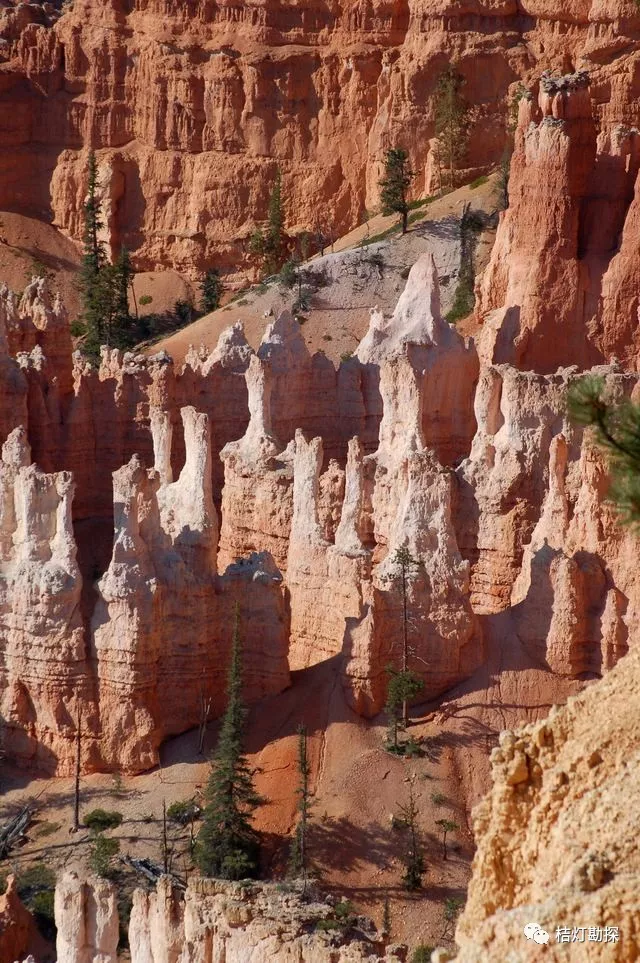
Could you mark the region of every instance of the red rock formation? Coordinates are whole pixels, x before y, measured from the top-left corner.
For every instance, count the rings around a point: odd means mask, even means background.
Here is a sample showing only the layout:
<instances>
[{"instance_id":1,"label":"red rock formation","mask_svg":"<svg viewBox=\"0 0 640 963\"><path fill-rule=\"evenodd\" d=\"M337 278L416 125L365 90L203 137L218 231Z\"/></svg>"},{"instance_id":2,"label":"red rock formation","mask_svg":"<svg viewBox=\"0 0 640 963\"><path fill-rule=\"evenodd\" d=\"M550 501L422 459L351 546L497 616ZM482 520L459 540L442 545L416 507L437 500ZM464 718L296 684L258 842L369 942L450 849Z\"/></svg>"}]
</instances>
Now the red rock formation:
<instances>
[{"instance_id":1,"label":"red rock formation","mask_svg":"<svg viewBox=\"0 0 640 963\"><path fill-rule=\"evenodd\" d=\"M490 263L478 287L478 311L484 326L479 337L479 352L484 363L510 362L522 368L551 373L559 366L575 364L582 368L622 356L636 368L640 267L635 240L638 218L637 185L640 156L638 134L619 105L630 92L616 87L616 106L602 111L599 134L595 120L603 78L594 69L591 88L585 70L562 77L542 74L537 95L529 93L521 98L509 186L509 206L501 218Z\"/></svg>"},{"instance_id":2,"label":"red rock formation","mask_svg":"<svg viewBox=\"0 0 640 963\"><path fill-rule=\"evenodd\" d=\"M53 958L53 953L39 934L34 918L22 903L17 893L17 886L15 876L10 875L6 882L6 889L0 898L0 963L13 963L17 960L23 960L29 954L35 954L36 958L43 961Z\"/></svg>"}]
</instances>

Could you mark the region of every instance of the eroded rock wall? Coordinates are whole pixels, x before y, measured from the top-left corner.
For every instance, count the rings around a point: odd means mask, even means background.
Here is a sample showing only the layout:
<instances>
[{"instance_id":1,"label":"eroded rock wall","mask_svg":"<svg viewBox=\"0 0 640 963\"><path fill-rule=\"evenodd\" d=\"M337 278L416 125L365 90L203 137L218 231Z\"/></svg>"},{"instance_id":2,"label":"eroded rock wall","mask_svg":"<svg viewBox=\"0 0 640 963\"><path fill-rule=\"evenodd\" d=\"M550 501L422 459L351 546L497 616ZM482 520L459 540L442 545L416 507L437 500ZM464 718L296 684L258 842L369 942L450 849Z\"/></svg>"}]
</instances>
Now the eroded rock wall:
<instances>
[{"instance_id":1,"label":"eroded rock wall","mask_svg":"<svg viewBox=\"0 0 640 963\"><path fill-rule=\"evenodd\" d=\"M221 959L228 963L244 963L251 959L264 959L266 955L284 963L324 963L329 957L336 963L363 963L376 960L397 963L406 959L406 946L388 946L373 925L364 921L361 933L338 938L316 930L314 923L331 916L332 906L328 903L301 898L297 893L283 894L267 884L235 884L212 880L191 880L184 895L173 889L167 877L160 880L155 891L135 890L129 926L129 941L132 963L161 963L170 959L182 963L212 963ZM57 881L55 906L58 931L58 963L88 963L97 959L109 963L117 959L118 919L115 890L112 884L93 878L83 882L71 872Z\"/></svg>"},{"instance_id":2,"label":"eroded rock wall","mask_svg":"<svg viewBox=\"0 0 640 963\"><path fill-rule=\"evenodd\" d=\"M636 647L601 681L569 699L564 707L554 707L548 718L513 732L505 731L492 755L493 787L473 813L477 848L466 906L455 933L459 948L456 963L487 963L507 958L515 945L522 945L524 924L534 922L551 935L543 956L550 960L627 961L637 955L638 924L637 891L640 880L640 859L637 843L637 812L640 793L639 768L640 651ZM556 940L557 926L600 926L600 939L562 943ZM617 940L604 939L604 925L617 929Z\"/></svg>"},{"instance_id":3,"label":"eroded rock wall","mask_svg":"<svg viewBox=\"0 0 640 963\"><path fill-rule=\"evenodd\" d=\"M223 268L236 266L252 223L265 217L270 185L278 168L282 171L288 223L342 234L379 201L379 179L385 149L400 142L409 150L417 195L439 187L432 145L435 126L434 92L439 74L448 61L456 62L465 80L465 94L471 106L469 148L462 166L478 170L498 161L505 143L508 93L519 79L527 82L549 68L566 72L584 66L593 72L597 116L602 127L601 168L613 174L589 188L596 205L605 180L607 203L630 202L614 133L617 124L634 125L638 13L629 1L620 10L580 3L561 11L535 1L526 11L485 1L473 12L450 3L376 1L371 4L330 3L284 9L263 0L242 7L196 2L78 0L56 23L32 6L6 10L0 25L4 40L0 77L3 102L10 105L11 121L3 130L0 170L0 205L45 216L80 238L88 144L97 150L107 238L115 252L125 242L142 270L166 265L191 274L213 263Z\"/></svg>"}]
</instances>

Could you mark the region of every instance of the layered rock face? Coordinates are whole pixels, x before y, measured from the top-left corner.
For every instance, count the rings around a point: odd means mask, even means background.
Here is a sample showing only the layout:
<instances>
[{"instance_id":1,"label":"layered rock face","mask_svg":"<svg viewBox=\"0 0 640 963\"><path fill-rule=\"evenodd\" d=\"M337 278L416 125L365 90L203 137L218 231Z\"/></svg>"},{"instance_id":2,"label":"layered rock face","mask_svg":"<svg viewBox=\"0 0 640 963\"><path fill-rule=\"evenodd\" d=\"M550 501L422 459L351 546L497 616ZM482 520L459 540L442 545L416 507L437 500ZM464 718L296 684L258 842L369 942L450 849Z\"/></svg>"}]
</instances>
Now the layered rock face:
<instances>
[{"instance_id":1,"label":"layered rock face","mask_svg":"<svg viewBox=\"0 0 640 963\"><path fill-rule=\"evenodd\" d=\"M563 365L577 364L580 368L621 357L637 370L638 260L634 240L638 216L637 185L640 162L640 142L629 111L620 103L631 93L624 81L611 78L612 69L594 67L585 60L586 69L561 77L546 74L521 98L509 186L509 207L502 215L490 263L479 285L479 314L484 326L478 340L483 363L511 362L520 368L549 373ZM616 105L600 100L605 71L608 84L616 84Z\"/></svg>"},{"instance_id":2,"label":"layered rock face","mask_svg":"<svg viewBox=\"0 0 640 963\"><path fill-rule=\"evenodd\" d=\"M518 959L537 959L542 949L530 943L530 952L523 935L525 924L534 922L551 935L543 956L550 960L627 961L637 955L637 893L640 882L640 859L637 843L637 813L640 794L639 765L640 652L634 650L601 681L568 700L567 706L554 708L548 718L514 732L504 732L492 754L493 788L474 813L474 828L478 845L466 906L455 937L460 947L456 963L487 963L506 958L518 947ZM562 943L556 938L556 927L585 927L584 938ZM606 935L604 927L616 927L618 939L614 942ZM589 927L600 928L592 940L588 939Z\"/></svg>"},{"instance_id":3,"label":"layered rock face","mask_svg":"<svg viewBox=\"0 0 640 963\"><path fill-rule=\"evenodd\" d=\"M286 687L289 671L334 658L349 702L359 714L374 716L384 704L388 667L405 661L424 678L423 697L431 698L472 674L485 657L479 616L507 611L528 659L570 679L598 677L623 655L640 606L632 537L620 531L606 499L606 467L590 442L566 417L566 391L576 368L543 375L505 363L480 365L475 346L442 320L433 258L426 254L416 264L391 318L375 313L357 353L337 370L320 354L310 356L297 323L286 312L272 323L255 353L236 324L208 357L193 349L180 372L163 353L149 359L105 349L97 372L53 345L51 363L38 342L62 329L61 312L36 285L18 305L4 292L4 366L25 400L9 420L2 469L1 664L10 752L20 761L66 772L71 768L80 716L84 767L138 770L154 765L161 740L198 724L203 698L219 714L234 608L240 600L241 634L251 641L246 656L246 696L252 700ZM638 378L615 367L595 369L617 397L636 397ZM403 585L399 558L410 558Z\"/></svg>"},{"instance_id":4,"label":"layered rock face","mask_svg":"<svg viewBox=\"0 0 640 963\"><path fill-rule=\"evenodd\" d=\"M107 238L115 251L125 242L142 270L163 265L194 274L214 262L223 268L237 265L251 223L265 216L270 183L281 168L290 224L344 231L377 203L383 152L396 142L409 149L417 193L433 188L434 91L439 73L449 60L458 62L472 110L467 168L481 168L498 161L505 142L506 99L511 84L549 69L592 68L605 138L611 138L616 124L633 124L637 14L631 4L614 14L604 7L559 12L535 1L524 16L515 8L483 2L473 15L454 4L432 5L421 0L392 4L384 0L364 6L336 2L284 10L265 0L243 7L167 0L77 0L57 23L31 5L6 12L0 25L5 42L0 67L0 88L12 121L3 128L0 173L0 206L47 216L78 238L81 234L88 143L97 149ZM617 175L616 147L603 153Z\"/></svg>"},{"instance_id":5,"label":"layered rock face","mask_svg":"<svg viewBox=\"0 0 640 963\"><path fill-rule=\"evenodd\" d=\"M223 707L224 682L236 601L240 604L240 631L257 640L246 658L246 698L255 699L288 686L288 619L280 587L281 577L268 553L255 554L221 578L217 573L218 520L214 502L209 416L190 407L181 409L184 463L177 481L172 481L172 422L167 410L150 407L148 435L156 466L146 469L137 454L113 475L114 536L112 558L103 576L92 585L83 585L72 518L74 483L71 472L43 473L32 461L25 428L15 428L4 443L0 465L0 674L7 749L17 760L63 773L72 770L78 724L82 730L82 761L85 768L145 769L155 764L160 741L199 723L203 700L215 716ZM120 375L122 362L105 352L101 372L112 364ZM71 397L69 407L86 402L81 377L78 392ZM100 465L87 465L81 478L95 479ZM109 381L88 373L90 390ZM86 507L75 525L83 530ZM33 430L34 411L30 408L27 419ZM84 580L96 574L85 568Z\"/></svg>"},{"instance_id":6,"label":"layered rock face","mask_svg":"<svg viewBox=\"0 0 640 963\"><path fill-rule=\"evenodd\" d=\"M314 923L331 916L331 904L302 900L297 894L284 895L271 886L256 884L234 884L211 880L192 880L184 895L172 890L169 878L159 880L155 893L135 890L129 928L129 941L132 963L160 963L169 959L186 963L244 963L248 960L271 958L292 963L324 963L329 958L336 963L397 962L406 959L406 947L387 947L371 924L361 934L335 942L327 933L314 932ZM98 959L107 963L117 960L118 918L115 890L111 884L92 878L85 882L68 872L56 886L56 910L58 963L89 963Z\"/></svg>"}]
</instances>

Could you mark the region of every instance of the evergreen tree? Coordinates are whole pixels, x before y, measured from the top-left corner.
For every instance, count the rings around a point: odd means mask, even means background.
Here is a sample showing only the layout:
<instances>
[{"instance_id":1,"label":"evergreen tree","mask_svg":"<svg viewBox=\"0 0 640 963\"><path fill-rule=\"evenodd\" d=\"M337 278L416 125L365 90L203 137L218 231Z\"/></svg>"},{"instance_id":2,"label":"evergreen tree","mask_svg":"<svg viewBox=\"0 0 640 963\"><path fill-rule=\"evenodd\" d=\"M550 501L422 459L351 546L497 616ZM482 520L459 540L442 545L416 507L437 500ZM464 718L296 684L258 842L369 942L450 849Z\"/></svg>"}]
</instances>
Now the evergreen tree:
<instances>
[{"instance_id":1,"label":"evergreen tree","mask_svg":"<svg viewBox=\"0 0 640 963\"><path fill-rule=\"evenodd\" d=\"M448 833L457 831L460 827L456 822L445 818L436 820L436 825L439 826L443 834L443 839L442 843L443 847L443 860L447 860L448 852L446 842Z\"/></svg>"},{"instance_id":2,"label":"evergreen tree","mask_svg":"<svg viewBox=\"0 0 640 963\"><path fill-rule=\"evenodd\" d=\"M213 268L206 271L201 287L201 310L206 314L219 309L223 288L218 269Z\"/></svg>"},{"instance_id":3,"label":"evergreen tree","mask_svg":"<svg viewBox=\"0 0 640 963\"><path fill-rule=\"evenodd\" d=\"M398 815L407 832L407 846L403 859L405 867L405 872L403 876L403 881L407 890L414 891L422 887L422 877L425 872L425 863L422 851L422 844L417 820L419 813L415 796L413 776L409 781L409 797L407 803L399 808Z\"/></svg>"},{"instance_id":4,"label":"evergreen tree","mask_svg":"<svg viewBox=\"0 0 640 963\"><path fill-rule=\"evenodd\" d=\"M599 376L587 375L572 383L568 395L568 406L571 417L578 424L594 429L597 442L609 452L612 483L609 495L616 506L623 522L635 526L640 525L640 406L627 400L615 403L608 394L605 379Z\"/></svg>"},{"instance_id":5,"label":"evergreen tree","mask_svg":"<svg viewBox=\"0 0 640 963\"><path fill-rule=\"evenodd\" d=\"M104 340L105 326L105 317L109 314L110 288L105 282L105 272L108 262L104 246L99 239L99 233L102 226L101 215L101 207L97 194L97 165L95 152L91 149L88 160L88 191L84 209L83 257L79 278L79 283L83 306L82 320L86 334L83 344L83 352L94 361L98 360L100 347Z\"/></svg>"},{"instance_id":6,"label":"evergreen tree","mask_svg":"<svg viewBox=\"0 0 640 963\"><path fill-rule=\"evenodd\" d=\"M242 751L243 733L247 714L241 700L242 672L238 606L236 604L231 654L227 686L227 704L215 753L212 762L206 793L207 803L204 810L202 827L197 839L196 858L202 875L228 879L242 879L256 876L259 868L259 837L251 822L253 813L264 801L256 792L253 785L253 774Z\"/></svg>"},{"instance_id":7,"label":"evergreen tree","mask_svg":"<svg viewBox=\"0 0 640 963\"><path fill-rule=\"evenodd\" d=\"M402 234L406 233L407 229L409 208L408 191L415 174L409 167L408 156L407 152L401 148L392 148L385 153L385 176L380 180L382 211L385 215L400 213L402 220Z\"/></svg>"},{"instance_id":8,"label":"evergreen tree","mask_svg":"<svg viewBox=\"0 0 640 963\"><path fill-rule=\"evenodd\" d=\"M136 341L133 322L129 308L129 291L132 286L134 274L128 250L123 246L115 263L107 270L107 280L111 293L110 316L109 326L106 343L110 346L125 348L132 346Z\"/></svg>"},{"instance_id":9,"label":"evergreen tree","mask_svg":"<svg viewBox=\"0 0 640 963\"><path fill-rule=\"evenodd\" d=\"M406 546L401 546L395 552L391 560L394 569L385 577L385 581L392 584L400 591L402 603L402 635L401 670L399 675L406 677L401 679L391 676L396 691L407 690L402 704L402 714L404 727L408 726L408 702L413 697L409 692L415 685L415 673L409 673L409 655L408 630L409 626L408 605L408 581L418 569L421 563L414 557ZM397 730L393 745L397 745Z\"/></svg>"},{"instance_id":10,"label":"evergreen tree","mask_svg":"<svg viewBox=\"0 0 640 963\"><path fill-rule=\"evenodd\" d=\"M81 349L94 363L98 363L101 344L122 348L129 347L135 343L135 333L128 305L129 288L132 284L133 272L128 251L123 247L114 265L110 264L103 244L98 237L102 227L100 202L97 195L97 166L95 153L90 151L88 163L88 191L84 209L84 249L79 279L79 284L83 306L82 320L85 335Z\"/></svg>"},{"instance_id":11,"label":"evergreen tree","mask_svg":"<svg viewBox=\"0 0 640 963\"><path fill-rule=\"evenodd\" d=\"M398 731L407 727L404 721L404 711L408 703L423 690L424 685L423 681L418 674L410 670L398 671L391 666L387 666L389 678L385 708L388 723L387 732L387 746L389 750L398 750Z\"/></svg>"},{"instance_id":12,"label":"evergreen tree","mask_svg":"<svg viewBox=\"0 0 640 963\"><path fill-rule=\"evenodd\" d=\"M284 216L284 207L282 193L281 171L278 169L273 187L270 195L268 207L268 215L266 224L255 231L250 240L250 252L260 258L265 273L269 275L277 272L285 259Z\"/></svg>"},{"instance_id":13,"label":"evergreen tree","mask_svg":"<svg viewBox=\"0 0 640 963\"><path fill-rule=\"evenodd\" d=\"M444 163L449 175L449 188L454 189L456 182L456 173L459 161L465 156L468 143L468 108L461 93L464 80L451 64L439 76L435 92L435 133L440 145L439 156Z\"/></svg>"},{"instance_id":14,"label":"evergreen tree","mask_svg":"<svg viewBox=\"0 0 640 963\"><path fill-rule=\"evenodd\" d=\"M297 763L298 767L299 783L297 791L298 801L297 806L299 817L291 853L290 868L293 875L303 875L303 893L306 889L308 862L307 846L308 824L311 809L309 780L311 771L308 758L306 728L301 725L298 729L298 756Z\"/></svg>"}]
</instances>

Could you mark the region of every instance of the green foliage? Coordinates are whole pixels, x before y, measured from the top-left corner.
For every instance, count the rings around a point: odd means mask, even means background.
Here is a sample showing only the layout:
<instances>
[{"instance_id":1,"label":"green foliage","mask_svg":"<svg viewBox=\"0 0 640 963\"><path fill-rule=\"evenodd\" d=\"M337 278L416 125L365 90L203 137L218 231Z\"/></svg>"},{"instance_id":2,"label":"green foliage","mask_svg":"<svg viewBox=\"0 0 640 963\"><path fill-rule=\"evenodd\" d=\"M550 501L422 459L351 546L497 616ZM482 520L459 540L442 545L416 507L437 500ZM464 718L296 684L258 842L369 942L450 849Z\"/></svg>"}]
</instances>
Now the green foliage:
<instances>
[{"instance_id":1,"label":"green foliage","mask_svg":"<svg viewBox=\"0 0 640 963\"><path fill-rule=\"evenodd\" d=\"M406 234L409 208L408 191L415 174L409 167L409 160L407 151L402 148L391 148L386 152L384 177L380 180L382 211L385 215L396 213L401 215L402 234Z\"/></svg>"},{"instance_id":2,"label":"green foliage","mask_svg":"<svg viewBox=\"0 0 640 963\"><path fill-rule=\"evenodd\" d=\"M353 352L349 351L345 352L343 352L340 356L341 362L347 362L352 356L353 358Z\"/></svg>"},{"instance_id":3,"label":"green foliage","mask_svg":"<svg viewBox=\"0 0 640 963\"><path fill-rule=\"evenodd\" d=\"M435 947L420 943L415 949L411 957L411 963L430 963L432 954Z\"/></svg>"},{"instance_id":4,"label":"green foliage","mask_svg":"<svg viewBox=\"0 0 640 963\"><path fill-rule=\"evenodd\" d=\"M419 813L415 796L413 778L409 783L409 794L407 802L403 806L399 807L398 818L405 826L407 837L407 844L403 859L405 870L403 876L403 882L407 891L414 891L420 889L422 885L422 878L426 870L422 849L422 844L417 820Z\"/></svg>"},{"instance_id":5,"label":"green foliage","mask_svg":"<svg viewBox=\"0 0 640 963\"><path fill-rule=\"evenodd\" d=\"M464 900L458 897L450 897L445 900L443 911L443 915L446 922L449 923L455 922L464 904Z\"/></svg>"},{"instance_id":6,"label":"green foliage","mask_svg":"<svg viewBox=\"0 0 640 963\"><path fill-rule=\"evenodd\" d=\"M48 940L55 939L56 930L54 916L55 872L43 862L38 862L21 871L17 878L17 892L22 902L33 915L40 933Z\"/></svg>"},{"instance_id":7,"label":"green foliage","mask_svg":"<svg viewBox=\"0 0 640 963\"><path fill-rule=\"evenodd\" d=\"M111 868L111 860L120 851L120 844L118 839L110 838L104 836L98 833L95 837L89 853L89 865L93 873L104 878L109 878L113 872Z\"/></svg>"},{"instance_id":8,"label":"green foliage","mask_svg":"<svg viewBox=\"0 0 640 963\"><path fill-rule=\"evenodd\" d=\"M122 823L123 819L122 813L115 811L109 811L99 808L89 812L84 818L83 822L89 829L96 833L100 833L106 830L116 828Z\"/></svg>"},{"instance_id":9,"label":"green foliage","mask_svg":"<svg viewBox=\"0 0 640 963\"><path fill-rule=\"evenodd\" d=\"M290 857L290 873L295 876L302 875L306 884L306 877L308 866L308 825L311 812L311 803L310 782L311 768L309 763L306 728L302 724L298 729L298 747L297 762L298 774L297 801L298 821Z\"/></svg>"},{"instance_id":10,"label":"green foliage","mask_svg":"<svg viewBox=\"0 0 640 963\"><path fill-rule=\"evenodd\" d=\"M469 189L475 189L485 184L488 180L488 175L481 175L469 183Z\"/></svg>"},{"instance_id":11,"label":"green foliage","mask_svg":"<svg viewBox=\"0 0 640 963\"><path fill-rule=\"evenodd\" d=\"M134 276L128 251L123 247L114 264L110 264L103 244L98 235L103 225L101 206L97 193L97 166L95 153L91 150L88 161L88 193L84 208L83 258L79 275L79 285L83 307L81 321L86 329L81 351L95 364L99 361L100 345L122 348L132 347L135 342L135 332L128 305L128 292Z\"/></svg>"},{"instance_id":12,"label":"green foliage","mask_svg":"<svg viewBox=\"0 0 640 963\"><path fill-rule=\"evenodd\" d=\"M622 522L635 527L640 524L640 406L625 399L621 401L615 401L607 391L605 379L599 376L587 375L572 383L568 393L568 407L570 416L575 423L593 429L597 443L608 452L612 482L608 497L615 505Z\"/></svg>"},{"instance_id":13,"label":"green foliage","mask_svg":"<svg viewBox=\"0 0 640 963\"><path fill-rule=\"evenodd\" d=\"M469 136L468 121L468 108L462 95L464 80L451 63L439 76L435 90L435 133L439 143L438 157L448 173L449 187L454 188L456 184L456 176L459 163L466 154Z\"/></svg>"},{"instance_id":14,"label":"green foliage","mask_svg":"<svg viewBox=\"0 0 640 963\"><path fill-rule=\"evenodd\" d=\"M448 833L457 831L460 827L456 822L445 818L436 819L436 825L440 827L443 835L442 846L443 844L443 859L447 860L447 848L446 841Z\"/></svg>"},{"instance_id":15,"label":"green foliage","mask_svg":"<svg viewBox=\"0 0 640 963\"><path fill-rule=\"evenodd\" d=\"M278 169L269 200L267 223L256 230L250 240L250 252L259 259L264 270L267 275L277 272L285 259L284 216L282 190L281 173Z\"/></svg>"},{"instance_id":16,"label":"green foliage","mask_svg":"<svg viewBox=\"0 0 640 963\"><path fill-rule=\"evenodd\" d=\"M180 326L185 326L191 323L194 318L194 309L191 301L184 299L177 299L174 305L173 312Z\"/></svg>"},{"instance_id":17,"label":"green foliage","mask_svg":"<svg viewBox=\"0 0 640 963\"><path fill-rule=\"evenodd\" d=\"M196 858L202 875L236 880L256 876L259 868L259 836L251 824L252 814L264 801L253 788L253 776L242 750L242 740L247 713L241 701L242 673L238 610L236 606L227 688L227 705L223 719L217 747L212 762L206 793L207 804L204 810L203 825L197 840Z\"/></svg>"},{"instance_id":18,"label":"green foliage","mask_svg":"<svg viewBox=\"0 0 640 963\"><path fill-rule=\"evenodd\" d=\"M445 804L447 800L446 795L439 791L435 791L431 793L431 800L434 805L440 806Z\"/></svg>"},{"instance_id":19,"label":"green foliage","mask_svg":"<svg viewBox=\"0 0 640 963\"><path fill-rule=\"evenodd\" d=\"M201 311L206 314L218 309L220 305L223 289L221 278L217 269L211 268L206 272L201 285Z\"/></svg>"},{"instance_id":20,"label":"green foliage","mask_svg":"<svg viewBox=\"0 0 640 963\"><path fill-rule=\"evenodd\" d=\"M466 317L472 312L475 305L475 298L473 280L466 276L461 276L458 283L454 297L454 301L451 308L445 315L447 322L454 324Z\"/></svg>"},{"instance_id":21,"label":"green foliage","mask_svg":"<svg viewBox=\"0 0 640 963\"><path fill-rule=\"evenodd\" d=\"M446 320L450 323L454 323L470 314L475 306L474 284L475 278L474 257L478 236L484 225L481 214L467 206L463 212L460 224L461 246L461 261L457 286L452 307L446 315Z\"/></svg>"},{"instance_id":22,"label":"green foliage","mask_svg":"<svg viewBox=\"0 0 640 963\"><path fill-rule=\"evenodd\" d=\"M411 670L399 671L389 664L387 671L389 678L387 689L387 698L385 706L388 721L387 736L387 750L393 751L398 749L398 732L405 727L402 716L403 705L412 701L424 688L424 683L421 677L415 672ZM405 754L404 748L401 754Z\"/></svg>"},{"instance_id":23,"label":"green foliage","mask_svg":"<svg viewBox=\"0 0 640 963\"><path fill-rule=\"evenodd\" d=\"M176 801L167 808L167 819L172 822L184 826L188 824L199 817L201 813L200 807L192 800Z\"/></svg>"},{"instance_id":24,"label":"green foliage","mask_svg":"<svg viewBox=\"0 0 640 963\"><path fill-rule=\"evenodd\" d=\"M142 295L138 300L139 305L144 307L152 303L153 299L152 295Z\"/></svg>"},{"instance_id":25,"label":"green foliage","mask_svg":"<svg viewBox=\"0 0 640 963\"><path fill-rule=\"evenodd\" d=\"M332 915L326 919L316 921L316 930L327 932L338 930L346 931L354 922L353 904L346 899L335 904Z\"/></svg>"},{"instance_id":26,"label":"green foliage","mask_svg":"<svg viewBox=\"0 0 640 963\"><path fill-rule=\"evenodd\" d=\"M34 834L35 838L46 838L56 833L60 829L62 824L58 822L47 821L36 827Z\"/></svg>"}]
</instances>

